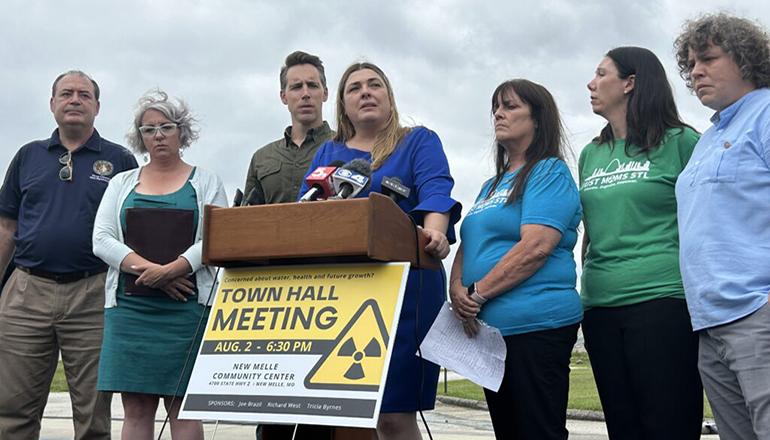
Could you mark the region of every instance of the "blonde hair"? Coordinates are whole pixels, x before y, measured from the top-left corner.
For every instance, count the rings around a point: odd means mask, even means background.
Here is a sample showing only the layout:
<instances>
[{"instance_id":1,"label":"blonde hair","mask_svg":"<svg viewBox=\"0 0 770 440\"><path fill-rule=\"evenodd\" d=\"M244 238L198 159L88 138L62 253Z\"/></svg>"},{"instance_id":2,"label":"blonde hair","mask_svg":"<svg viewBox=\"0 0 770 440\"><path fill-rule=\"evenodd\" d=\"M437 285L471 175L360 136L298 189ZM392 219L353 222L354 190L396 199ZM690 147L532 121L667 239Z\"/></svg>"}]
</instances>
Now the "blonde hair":
<instances>
[{"instance_id":1,"label":"blonde hair","mask_svg":"<svg viewBox=\"0 0 770 440\"><path fill-rule=\"evenodd\" d=\"M412 128L401 126L392 88L388 78L379 67L369 62L360 62L353 64L346 69L341 78L338 88L336 107L337 134L333 140L343 143L355 136L356 132L355 128L347 115L344 102L345 86L351 74L357 71L367 69L374 71L384 82L391 105L391 113L384 127L378 134L371 151L372 163L372 169L378 169L395 150L398 144Z\"/></svg>"}]
</instances>

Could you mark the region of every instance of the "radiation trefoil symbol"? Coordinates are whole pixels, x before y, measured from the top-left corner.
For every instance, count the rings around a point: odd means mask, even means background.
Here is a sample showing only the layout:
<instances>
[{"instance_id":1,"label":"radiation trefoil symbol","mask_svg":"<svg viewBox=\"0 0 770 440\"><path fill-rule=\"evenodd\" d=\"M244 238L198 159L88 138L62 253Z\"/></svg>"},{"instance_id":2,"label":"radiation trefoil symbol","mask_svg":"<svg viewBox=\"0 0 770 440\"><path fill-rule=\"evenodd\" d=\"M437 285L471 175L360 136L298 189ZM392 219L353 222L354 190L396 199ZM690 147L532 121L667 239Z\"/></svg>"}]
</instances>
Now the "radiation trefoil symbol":
<instances>
[{"instance_id":1,"label":"radiation trefoil symbol","mask_svg":"<svg viewBox=\"0 0 770 440\"><path fill-rule=\"evenodd\" d=\"M365 375L362 365L362 361L366 357L380 357L382 352L380 343L373 337L362 351L357 350L354 339L350 336L345 342L339 350L337 354L339 356L349 356L353 358L353 362L344 375L345 378L354 380L363 379Z\"/></svg>"},{"instance_id":2,"label":"radiation trefoil symbol","mask_svg":"<svg viewBox=\"0 0 770 440\"><path fill-rule=\"evenodd\" d=\"M364 302L335 340L330 351L322 356L305 378L305 384L306 388L323 389L335 389L369 391L378 391L384 366L386 348L388 343L388 333L377 302L373 298Z\"/></svg>"}]
</instances>

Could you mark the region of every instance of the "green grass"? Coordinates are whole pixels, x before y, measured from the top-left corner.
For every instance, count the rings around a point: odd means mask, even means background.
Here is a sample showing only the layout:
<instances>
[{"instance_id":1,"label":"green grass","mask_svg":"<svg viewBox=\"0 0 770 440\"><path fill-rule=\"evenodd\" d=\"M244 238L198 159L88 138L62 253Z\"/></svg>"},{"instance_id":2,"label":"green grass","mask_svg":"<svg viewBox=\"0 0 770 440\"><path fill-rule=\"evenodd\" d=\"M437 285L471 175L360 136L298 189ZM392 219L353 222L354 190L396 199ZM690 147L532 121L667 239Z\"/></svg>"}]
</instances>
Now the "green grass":
<instances>
[{"instance_id":1,"label":"green grass","mask_svg":"<svg viewBox=\"0 0 770 440\"><path fill-rule=\"evenodd\" d=\"M570 385L568 408L601 411L601 406L589 361L586 353L574 353L571 360Z\"/></svg>"},{"instance_id":2,"label":"green grass","mask_svg":"<svg viewBox=\"0 0 770 440\"><path fill-rule=\"evenodd\" d=\"M61 361L59 361L50 389L51 392L67 392L68 388L66 380L64 373L63 366Z\"/></svg>"},{"instance_id":3,"label":"green grass","mask_svg":"<svg viewBox=\"0 0 770 440\"><path fill-rule=\"evenodd\" d=\"M575 409L601 411L601 406L587 353L573 353L571 362L570 385L568 405L569 409ZM438 394L473 400L484 400L484 395L481 387L467 380L449 381L447 385L447 392L444 393L443 378L438 385ZM705 399L704 413L707 418L714 418L708 403Z\"/></svg>"},{"instance_id":4,"label":"green grass","mask_svg":"<svg viewBox=\"0 0 770 440\"><path fill-rule=\"evenodd\" d=\"M602 411L587 353L577 352L572 355L571 364L570 385L568 408L575 409ZM442 378L438 386L438 394L473 400L484 400L484 395L481 387L467 380L449 381L447 385L447 393L444 393L444 384ZM61 361L59 363L51 387L51 392L67 392L68 390ZM710 406L704 398L704 412L706 417L713 418Z\"/></svg>"}]
</instances>

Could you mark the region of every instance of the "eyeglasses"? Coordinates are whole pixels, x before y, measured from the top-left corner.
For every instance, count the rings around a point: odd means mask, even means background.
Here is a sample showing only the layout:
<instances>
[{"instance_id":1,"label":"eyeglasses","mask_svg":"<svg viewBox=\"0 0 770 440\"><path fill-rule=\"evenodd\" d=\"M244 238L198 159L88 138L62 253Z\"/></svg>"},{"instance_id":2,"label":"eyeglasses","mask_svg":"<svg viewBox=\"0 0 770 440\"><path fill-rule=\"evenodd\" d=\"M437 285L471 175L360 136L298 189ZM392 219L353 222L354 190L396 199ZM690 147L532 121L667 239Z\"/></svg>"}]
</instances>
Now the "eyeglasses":
<instances>
[{"instance_id":1,"label":"eyeglasses","mask_svg":"<svg viewBox=\"0 0 770 440\"><path fill-rule=\"evenodd\" d=\"M59 176L60 180L67 182L72 181L73 177L73 172L72 155L70 151L65 152L59 158L59 163L64 166L59 170Z\"/></svg>"},{"instance_id":2,"label":"eyeglasses","mask_svg":"<svg viewBox=\"0 0 770 440\"><path fill-rule=\"evenodd\" d=\"M158 126L140 126L138 129L143 137L155 137L159 131L163 136L169 136L173 134L178 128L178 124L174 123L165 123Z\"/></svg>"}]
</instances>

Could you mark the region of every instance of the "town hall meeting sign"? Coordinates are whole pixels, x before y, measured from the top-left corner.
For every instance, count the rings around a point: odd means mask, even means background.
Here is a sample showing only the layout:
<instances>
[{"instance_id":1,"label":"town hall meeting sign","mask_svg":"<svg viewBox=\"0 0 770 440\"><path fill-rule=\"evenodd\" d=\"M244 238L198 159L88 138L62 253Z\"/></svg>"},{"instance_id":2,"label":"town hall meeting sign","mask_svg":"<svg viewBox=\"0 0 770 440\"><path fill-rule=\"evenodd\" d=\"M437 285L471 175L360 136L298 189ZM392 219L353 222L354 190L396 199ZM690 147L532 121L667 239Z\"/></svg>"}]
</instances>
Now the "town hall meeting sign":
<instances>
[{"instance_id":1,"label":"town hall meeting sign","mask_svg":"<svg viewBox=\"0 0 770 440\"><path fill-rule=\"evenodd\" d=\"M409 268L408 263L367 263L337 265L226 269L212 307L201 345L183 403L180 418L312 424L372 428L376 426L383 390Z\"/></svg>"}]
</instances>

